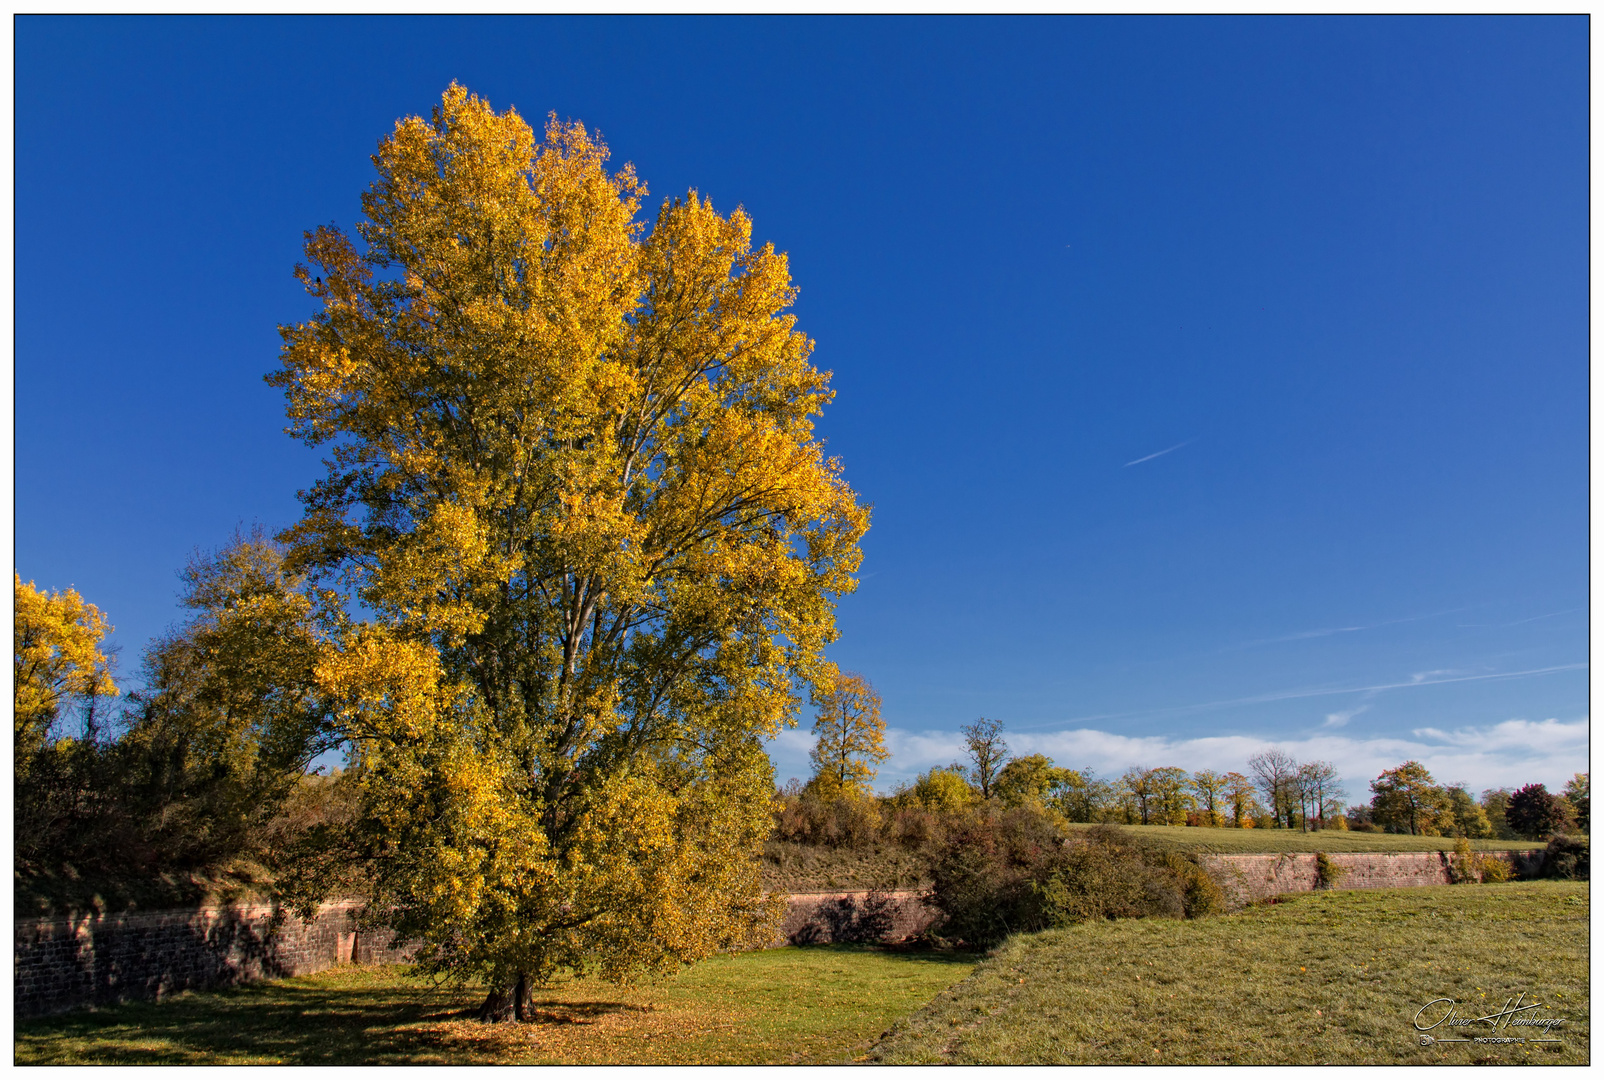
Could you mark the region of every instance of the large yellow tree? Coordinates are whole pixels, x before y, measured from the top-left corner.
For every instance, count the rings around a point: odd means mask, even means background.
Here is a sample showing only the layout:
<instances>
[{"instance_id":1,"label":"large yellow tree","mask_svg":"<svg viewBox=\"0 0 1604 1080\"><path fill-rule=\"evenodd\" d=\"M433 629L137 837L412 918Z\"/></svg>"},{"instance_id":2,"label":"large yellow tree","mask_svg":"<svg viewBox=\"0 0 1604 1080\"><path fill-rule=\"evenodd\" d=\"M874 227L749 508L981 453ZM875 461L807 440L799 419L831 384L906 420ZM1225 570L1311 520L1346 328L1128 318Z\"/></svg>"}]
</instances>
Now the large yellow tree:
<instances>
[{"instance_id":1,"label":"large yellow tree","mask_svg":"<svg viewBox=\"0 0 1604 1080\"><path fill-rule=\"evenodd\" d=\"M795 297L784 254L752 245L745 213L720 214L694 191L663 206L649 230L636 220L643 188L630 167L610 173L606 148L580 125L549 121L543 136L453 84L430 119L405 118L380 145L356 240L330 227L308 234L300 277L323 308L307 323L283 328L282 369L269 378L286 391L291 434L328 449L328 475L303 495L305 518L287 534L295 566L347 589L360 605L317 670L353 746L351 775L365 811L354 845L371 870L377 916L419 946L425 970L489 982L486 1016L522 1015L526 991L562 967L594 967L612 978L754 942L770 932L754 857L768 828L772 774L761 741L793 718L803 692L828 669L820 650L835 637L833 598L852 589L867 515L814 435L812 421L833 394L786 309Z\"/></svg>"}]
</instances>

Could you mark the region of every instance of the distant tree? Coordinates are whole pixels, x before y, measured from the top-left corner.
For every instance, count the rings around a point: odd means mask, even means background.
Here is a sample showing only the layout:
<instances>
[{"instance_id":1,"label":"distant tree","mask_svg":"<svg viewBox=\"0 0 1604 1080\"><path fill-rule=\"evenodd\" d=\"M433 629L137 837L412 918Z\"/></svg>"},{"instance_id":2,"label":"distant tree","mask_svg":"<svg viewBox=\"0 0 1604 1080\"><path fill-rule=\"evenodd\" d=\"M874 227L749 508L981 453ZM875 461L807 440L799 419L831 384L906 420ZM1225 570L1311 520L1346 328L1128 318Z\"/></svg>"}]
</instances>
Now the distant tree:
<instances>
[{"instance_id":1,"label":"distant tree","mask_svg":"<svg viewBox=\"0 0 1604 1080\"><path fill-rule=\"evenodd\" d=\"M1214 770L1198 770L1191 775L1190 786L1206 825L1218 828L1223 822L1223 816L1220 812L1227 784L1225 777Z\"/></svg>"},{"instance_id":2,"label":"distant tree","mask_svg":"<svg viewBox=\"0 0 1604 1080\"><path fill-rule=\"evenodd\" d=\"M1047 797L1048 805L1072 822L1089 823L1105 821L1116 810L1114 786L1107 781L1098 778L1092 770L1055 769Z\"/></svg>"},{"instance_id":3,"label":"distant tree","mask_svg":"<svg viewBox=\"0 0 1604 1080\"><path fill-rule=\"evenodd\" d=\"M972 765L971 774L984 799L989 800L993 794L993 786L1008 756L1008 747L1001 735L1003 725L998 721L982 717L961 729Z\"/></svg>"},{"instance_id":4,"label":"distant tree","mask_svg":"<svg viewBox=\"0 0 1604 1080\"><path fill-rule=\"evenodd\" d=\"M867 794L878 765L890 756L884 745L885 724L880 715L881 699L867 679L859 673L845 672L827 678L816 692L814 700L819 710L813 729L817 740L810 756L825 790L862 795Z\"/></svg>"},{"instance_id":5,"label":"distant tree","mask_svg":"<svg viewBox=\"0 0 1604 1080\"><path fill-rule=\"evenodd\" d=\"M1063 771L1055 768L1050 758L1040 753L1014 758L1006 763L998 774L993 790L1005 807L1043 804L1057 773Z\"/></svg>"},{"instance_id":6,"label":"distant tree","mask_svg":"<svg viewBox=\"0 0 1604 1080\"><path fill-rule=\"evenodd\" d=\"M1441 828L1448 806L1447 794L1435 782L1428 770L1417 761L1408 761L1393 769L1384 771L1370 786L1372 793L1372 815L1375 821L1390 831L1429 836L1441 835Z\"/></svg>"},{"instance_id":7,"label":"distant tree","mask_svg":"<svg viewBox=\"0 0 1604 1080\"><path fill-rule=\"evenodd\" d=\"M1296 783L1304 807L1303 813L1306 830L1317 830L1325 828L1328 817L1340 816L1341 800L1345 793L1340 786L1339 775L1335 765L1327 761L1316 760L1299 765Z\"/></svg>"},{"instance_id":8,"label":"distant tree","mask_svg":"<svg viewBox=\"0 0 1604 1080\"><path fill-rule=\"evenodd\" d=\"M951 814L959 812L973 805L978 799L978 793L964 776L961 767L955 765L946 767L936 767L918 777L911 790L912 797L925 809L935 813Z\"/></svg>"},{"instance_id":9,"label":"distant tree","mask_svg":"<svg viewBox=\"0 0 1604 1080\"><path fill-rule=\"evenodd\" d=\"M1174 825L1185 825L1188 814L1197 804L1188 791L1189 777L1185 770L1173 766L1152 769L1148 774L1147 782L1157 809L1156 817L1159 824Z\"/></svg>"},{"instance_id":10,"label":"distant tree","mask_svg":"<svg viewBox=\"0 0 1604 1080\"><path fill-rule=\"evenodd\" d=\"M1152 785L1152 770L1141 766L1136 766L1127 770L1121 777L1120 788L1130 810L1134 812L1135 823L1146 825L1151 823L1151 815L1156 803L1156 793Z\"/></svg>"},{"instance_id":11,"label":"distant tree","mask_svg":"<svg viewBox=\"0 0 1604 1080\"><path fill-rule=\"evenodd\" d=\"M1278 825L1290 829L1296 827L1297 805L1295 795L1295 786L1298 775L1298 764L1292 756L1276 746L1249 757L1249 767L1266 802L1267 809Z\"/></svg>"},{"instance_id":12,"label":"distant tree","mask_svg":"<svg viewBox=\"0 0 1604 1080\"><path fill-rule=\"evenodd\" d=\"M1369 804L1359 803L1348 807L1344 816L1346 828L1351 831L1366 832L1378 832L1383 831L1381 826L1375 822Z\"/></svg>"},{"instance_id":13,"label":"distant tree","mask_svg":"<svg viewBox=\"0 0 1604 1080\"><path fill-rule=\"evenodd\" d=\"M1577 828L1584 834L1590 833L1590 812L1589 773L1575 773L1572 779L1567 782L1564 791L1565 796L1571 804Z\"/></svg>"},{"instance_id":14,"label":"distant tree","mask_svg":"<svg viewBox=\"0 0 1604 1080\"><path fill-rule=\"evenodd\" d=\"M1442 788L1447 803L1441 825L1443 833L1472 839L1484 839L1493 837L1493 829L1484 810L1474 799L1463 784L1454 784Z\"/></svg>"},{"instance_id":15,"label":"distant tree","mask_svg":"<svg viewBox=\"0 0 1604 1080\"><path fill-rule=\"evenodd\" d=\"M1225 774L1222 778L1222 790L1226 805L1230 807L1233 827L1241 828L1255 817L1258 809L1255 805L1253 781L1241 773L1233 771Z\"/></svg>"},{"instance_id":16,"label":"distant tree","mask_svg":"<svg viewBox=\"0 0 1604 1080\"><path fill-rule=\"evenodd\" d=\"M1573 822L1571 805L1564 797L1548 792L1544 784L1525 785L1511 795L1506 810L1506 817L1511 827L1521 836L1528 839L1545 839L1554 834L1564 832Z\"/></svg>"},{"instance_id":17,"label":"distant tree","mask_svg":"<svg viewBox=\"0 0 1604 1080\"><path fill-rule=\"evenodd\" d=\"M1510 788L1484 789L1480 800L1480 804L1493 831L1493 836L1502 840L1514 840L1520 838L1519 834L1509 825L1506 813L1509 799L1513 792Z\"/></svg>"}]
</instances>

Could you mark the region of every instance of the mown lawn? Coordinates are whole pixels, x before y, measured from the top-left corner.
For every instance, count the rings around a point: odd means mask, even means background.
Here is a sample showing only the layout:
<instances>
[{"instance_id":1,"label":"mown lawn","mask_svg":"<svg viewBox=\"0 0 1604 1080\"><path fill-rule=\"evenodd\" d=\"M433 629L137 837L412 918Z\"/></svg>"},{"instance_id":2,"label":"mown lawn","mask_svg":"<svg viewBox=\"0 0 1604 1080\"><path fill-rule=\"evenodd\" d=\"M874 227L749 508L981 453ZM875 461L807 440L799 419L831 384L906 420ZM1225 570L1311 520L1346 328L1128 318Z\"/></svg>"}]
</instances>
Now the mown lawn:
<instances>
[{"instance_id":1,"label":"mown lawn","mask_svg":"<svg viewBox=\"0 0 1604 1080\"><path fill-rule=\"evenodd\" d=\"M1117 828L1149 843L1195 851L1244 854L1323 851L1328 853L1373 852L1452 851L1457 841L1453 838L1416 836L1331 830L1307 833L1295 830L1210 828L1136 825ZM1517 840L1472 840L1471 847L1478 851L1498 851L1542 849L1545 843ZM1089 825L1071 825L1077 829L1090 829Z\"/></svg>"},{"instance_id":2,"label":"mown lawn","mask_svg":"<svg viewBox=\"0 0 1604 1080\"><path fill-rule=\"evenodd\" d=\"M871 1060L892 1063L1438 1064L1495 1063L1583 1064L1589 1060L1588 884L1568 881L1297 894L1232 915L1186 921L1152 919L1092 924L1012 938L971 975L896 1027L871 1053ZM1432 999L1454 998L1460 1017L1483 1017L1524 994L1522 1004L1543 1003L1525 1016L1563 1017L1555 1044L1435 1043L1423 1046L1413 1018ZM1473 1024L1470 1028L1437 1027L1432 1036L1543 1037L1541 1029Z\"/></svg>"},{"instance_id":3,"label":"mown lawn","mask_svg":"<svg viewBox=\"0 0 1604 1080\"><path fill-rule=\"evenodd\" d=\"M828 1063L854 1060L891 1025L973 970L975 957L950 953L897 951L864 946L822 945L711 958L659 984L626 989L593 980L567 979L536 993L538 1023L487 1025L471 1019L484 994L468 988L433 988L404 977L401 967L344 967L309 976L71 1014L16 1024L16 1064L501 1064Z\"/></svg>"}]
</instances>

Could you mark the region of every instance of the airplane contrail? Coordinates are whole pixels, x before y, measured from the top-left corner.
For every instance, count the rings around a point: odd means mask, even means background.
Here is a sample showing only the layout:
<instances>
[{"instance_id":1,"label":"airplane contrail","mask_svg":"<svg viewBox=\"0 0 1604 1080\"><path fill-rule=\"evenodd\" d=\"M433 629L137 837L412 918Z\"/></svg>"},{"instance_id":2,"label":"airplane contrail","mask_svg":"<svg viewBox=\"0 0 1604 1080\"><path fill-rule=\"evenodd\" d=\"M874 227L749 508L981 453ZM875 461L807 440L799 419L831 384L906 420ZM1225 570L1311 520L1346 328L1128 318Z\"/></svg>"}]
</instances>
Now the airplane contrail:
<instances>
[{"instance_id":1,"label":"airplane contrail","mask_svg":"<svg viewBox=\"0 0 1604 1080\"><path fill-rule=\"evenodd\" d=\"M1129 467L1133 465L1142 463L1167 454L1181 448L1196 440L1188 440L1179 444L1149 455L1137 459L1126 463L1123 467Z\"/></svg>"}]
</instances>

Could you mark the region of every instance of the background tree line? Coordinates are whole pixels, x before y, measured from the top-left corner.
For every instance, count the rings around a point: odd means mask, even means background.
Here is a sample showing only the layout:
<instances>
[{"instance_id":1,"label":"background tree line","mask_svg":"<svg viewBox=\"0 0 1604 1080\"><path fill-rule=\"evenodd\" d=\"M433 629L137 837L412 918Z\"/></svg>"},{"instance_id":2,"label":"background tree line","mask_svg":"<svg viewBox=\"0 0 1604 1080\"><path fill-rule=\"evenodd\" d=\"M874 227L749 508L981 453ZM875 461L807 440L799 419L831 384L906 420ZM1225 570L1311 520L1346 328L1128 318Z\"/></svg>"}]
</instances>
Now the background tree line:
<instances>
[{"instance_id":1,"label":"background tree line","mask_svg":"<svg viewBox=\"0 0 1604 1080\"><path fill-rule=\"evenodd\" d=\"M853 672L825 699L815 727L814 778L779 791L779 832L788 838L833 843L869 835L881 823L906 818L910 811L949 816L989 805L1006 810L1035 807L1070 823L1389 832L1470 838L1541 839L1575 828L1585 833L1589 825L1588 774L1577 773L1559 796L1539 785L1484 791L1480 803L1461 785L1438 785L1424 767L1412 761L1386 771L1371 783L1372 801L1349 807L1335 764L1319 760L1301 762L1275 746L1249 757L1246 772L1134 766L1117 777L1101 778L1092 770L1057 766L1046 754L1011 756L1001 722L983 717L963 728L967 760L933 768L885 796L875 796L870 785L879 764L888 758L879 698L866 678Z\"/></svg>"}]
</instances>

